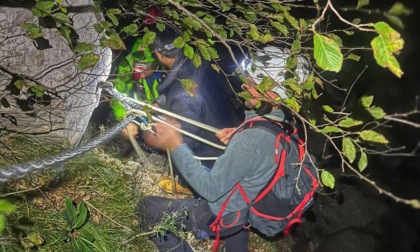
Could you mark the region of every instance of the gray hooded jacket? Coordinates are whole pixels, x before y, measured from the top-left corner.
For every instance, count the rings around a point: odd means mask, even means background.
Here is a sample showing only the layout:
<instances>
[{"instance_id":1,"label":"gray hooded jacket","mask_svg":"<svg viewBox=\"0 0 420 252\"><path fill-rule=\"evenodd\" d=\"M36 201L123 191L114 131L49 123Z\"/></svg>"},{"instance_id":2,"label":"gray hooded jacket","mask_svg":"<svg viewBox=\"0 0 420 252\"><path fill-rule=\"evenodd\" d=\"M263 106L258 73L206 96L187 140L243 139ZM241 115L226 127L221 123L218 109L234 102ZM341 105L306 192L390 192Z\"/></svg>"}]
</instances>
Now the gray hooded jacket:
<instances>
[{"instance_id":1,"label":"gray hooded jacket","mask_svg":"<svg viewBox=\"0 0 420 252\"><path fill-rule=\"evenodd\" d=\"M276 137L270 132L261 128L256 127L254 128L249 128L238 133L231 139L223 155L218 158L211 170L200 164L197 160L193 158L192 153L186 144L182 144L172 151L171 155L175 164L184 177L197 193L207 200L211 209L216 216L222 205L236 184L240 182L249 199L253 200L266 185L275 172L278 165L274 159ZM235 192L231 197L224 214L240 210L248 207L239 192ZM276 109L271 112L269 116L274 116L284 120L284 113L280 110ZM257 117L255 112L246 111L246 120Z\"/></svg>"}]
</instances>

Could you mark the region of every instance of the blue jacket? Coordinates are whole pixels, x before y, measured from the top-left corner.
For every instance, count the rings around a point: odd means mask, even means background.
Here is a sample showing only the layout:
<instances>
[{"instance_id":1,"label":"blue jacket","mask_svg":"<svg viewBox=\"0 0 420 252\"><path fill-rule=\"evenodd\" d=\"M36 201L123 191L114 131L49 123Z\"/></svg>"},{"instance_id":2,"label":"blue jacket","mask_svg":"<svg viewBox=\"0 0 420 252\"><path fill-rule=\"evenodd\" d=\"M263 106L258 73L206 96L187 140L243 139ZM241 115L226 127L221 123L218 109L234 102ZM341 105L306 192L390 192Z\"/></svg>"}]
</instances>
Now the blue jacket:
<instances>
[{"instance_id":1,"label":"blue jacket","mask_svg":"<svg viewBox=\"0 0 420 252\"><path fill-rule=\"evenodd\" d=\"M203 61L200 67L196 68L191 61L184 57L179 57L172 69L168 71L166 78L159 84L158 89L159 94L164 95L156 100L160 107L166 110L220 129L228 127L236 127L243 119L243 115L236 113L228 98L227 94L223 90L223 85L228 85L222 75L217 73L209 64L207 61ZM184 141L191 149L195 155L202 157L217 157L221 155L223 151L186 136L184 136ZM204 130L190 124L181 121L182 129L198 136L202 137L215 143L220 144L214 133ZM185 90L180 81L182 79L188 79L193 81L197 86L192 96ZM204 162L211 168L214 162Z\"/></svg>"}]
</instances>

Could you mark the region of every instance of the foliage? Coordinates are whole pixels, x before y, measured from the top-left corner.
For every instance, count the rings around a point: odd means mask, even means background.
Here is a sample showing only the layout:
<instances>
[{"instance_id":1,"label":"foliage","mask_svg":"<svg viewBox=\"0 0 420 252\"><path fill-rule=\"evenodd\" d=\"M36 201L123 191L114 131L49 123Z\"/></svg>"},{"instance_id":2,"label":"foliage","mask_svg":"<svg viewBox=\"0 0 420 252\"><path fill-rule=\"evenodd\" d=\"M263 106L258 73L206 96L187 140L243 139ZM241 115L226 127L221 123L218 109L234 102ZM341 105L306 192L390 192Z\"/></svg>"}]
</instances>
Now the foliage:
<instances>
[{"instance_id":1,"label":"foliage","mask_svg":"<svg viewBox=\"0 0 420 252\"><path fill-rule=\"evenodd\" d=\"M0 199L0 235L5 230L6 226L6 216L10 214L16 210L16 206L6 200Z\"/></svg>"},{"instance_id":2,"label":"foliage","mask_svg":"<svg viewBox=\"0 0 420 252\"><path fill-rule=\"evenodd\" d=\"M67 223L66 229L63 230L63 240L71 243L74 251L93 251L92 249L93 243L95 239L93 235L83 229L84 224L88 221L88 210L85 203L82 201L79 206L75 205L71 198L67 196L65 200L65 210L63 211L63 215Z\"/></svg>"},{"instance_id":3,"label":"foliage","mask_svg":"<svg viewBox=\"0 0 420 252\"><path fill-rule=\"evenodd\" d=\"M397 1L390 9L378 11L369 9L370 3L366 0L358 0L357 5L343 7L334 1L327 0L322 3L313 0L311 8L298 2L282 1L254 1L250 3L241 1L225 0L194 1L190 0L160 0L154 1L122 1L120 7L104 9L105 20L94 25L100 36L101 46L117 50L126 50L124 39L130 36L140 36L148 44L153 42L155 34L146 27L143 20L149 16L145 10L154 5L162 9L164 15L156 18L156 25L159 31L171 26L179 31L179 36L173 43L175 47L183 49L184 55L193 61L196 67L200 67L203 60L210 61L215 71L223 70L221 64L226 54L230 56L241 72L238 56L233 54L232 47L240 46L250 52L251 58L267 44L287 49L290 53L285 70L292 75L277 85L286 90L288 97L281 101L273 101L281 104L291 110L307 127L322 135L330 148L326 150L340 156L343 170L349 169L379 190L375 182L365 177L360 173L369 167L368 155L378 148L384 152L392 151L391 143L388 136L381 130L391 121L412 125L406 120L401 120L389 115L380 107L366 100L373 99L373 94L362 94L363 104L348 106L347 98L342 100L343 104L334 103L327 91L344 92L345 97L349 97L352 89L340 82L334 84L334 74L340 74L349 63L359 63L365 50L370 52L369 56L380 66L387 69L398 78L404 76L397 57L405 44L396 28L403 27L402 17L413 12ZM74 48L80 48L79 43L73 38L72 20L66 16L66 9L59 0L51 1L42 0L37 2L33 10L34 15L40 17L51 17L56 22L58 31L69 43ZM296 66L298 57L303 57L308 60L311 68L310 77L301 84L297 79ZM79 65L82 70L93 66L98 60L94 53L77 49L82 54ZM31 38L41 37L43 32L35 26L26 23L24 27ZM181 80L188 93L193 95L196 84L185 80ZM412 201L399 198L391 193L384 193L398 201L415 206ZM353 20L348 20L342 16L343 11L352 12ZM355 112L361 109L366 111L370 118ZM366 17L365 13L370 13L369 22L361 23ZM328 179L328 186L333 186L334 180ZM225 48L221 53L220 44ZM242 99L250 99L242 94ZM265 78L263 85L269 83Z\"/></svg>"},{"instance_id":4,"label":"foliage","mask_svg":"<svg viewBox=\"0 0 420 252\"><path fill-rule=\"evenodd\" d=\"M73 247L71 240L85 239L91 242L94 237L93 246L85 241L80 246L88 245L92 251L149 251L153 250L145 237L140 236L125 244L124 242L134 235L140 233L136 224L137 220L133 212L139 199L137 195L134 195L129 181L122 179L123 169L123 163L117 159L103 158L108 156L101 151L96 150L81 157L73 159L62 167L56 167L50 171L32 176L9 184L5 187L0 187L0 202L9 201L15 206L15 210L7 214L7 224L0 242L0 246L7 251L37 250L44 251L84 251ZM0 166L17 162L16 160L32 160L62 152L63 148L52 141L42 141L29 137L15 136L5 141L13 154L19 152L19 156L3 155L0 160ZM75 206L74 202L84 202Z\"/></svg>"},{"instance_id":5,"label":"foliage","mask_svg":"<svg viewBox=\"0 0 420 252\"><path fill-rule=\"evenodd\" d=\"M185 226L186 225L182 224L182 219L186 218L186 217L188 213L186 210L179 210L181 211L173 212L170 213L164 212L161 220L156 226L155 225L152 232L156 233L159 236L163 236L168 232L173 234L177 236L179 236L179 234L184 228L185 230Z\"/></svg>"}]
</instances>

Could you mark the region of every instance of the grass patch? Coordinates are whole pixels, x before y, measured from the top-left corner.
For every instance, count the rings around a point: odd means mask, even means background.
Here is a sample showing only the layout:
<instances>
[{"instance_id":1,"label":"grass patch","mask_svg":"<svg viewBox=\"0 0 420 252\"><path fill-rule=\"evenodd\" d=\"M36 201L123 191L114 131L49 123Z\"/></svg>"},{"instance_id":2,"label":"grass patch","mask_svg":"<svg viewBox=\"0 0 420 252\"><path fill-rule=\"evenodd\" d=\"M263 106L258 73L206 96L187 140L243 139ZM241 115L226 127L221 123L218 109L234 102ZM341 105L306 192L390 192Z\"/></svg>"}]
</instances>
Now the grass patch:
<instances>
[{"instance_id":1,"label":"grass patch","mask_svg":"<svg viewBox=\"0 0 420 252\"><path fill-rule=\"evenodd\" d=\"M92 251L154 251L152 247L144 236L139 236L134 239L130 239L140 233L134 212L135 206L139 199L132 190L130 181L123 177L123 165L121 161L109 158L106 154L97 149L74 159L62 165L8 184L0 187L0 199L5 199L16 206L15 210L6 216L5 228L0 235L0 251L26 251L30 250L49 251L76 251L69 242L65 241L66 228L67 224L63 214L66 196L70 197L75 203L85 202L89 212L87 221L80 230L78 237L83 238L83 231L93 235L94 239L91 245ZM4 141L6 148L2 149L0 166L9 166L15 163L21 163L27 160L34 160L59 153L66 148L66 144L59 146L53 142L45 141L24 136L11 138Z\"/></svg>"},{"instance_id":2,"label":"grass patch","mask_svg":"<svg viewBox=\"0 0 420 252\"><path fill-rule=\"evenodd\" d=\"M66 207L65 200L68 196L79 206L81 202L85 202L89 212L87 222L79 229L75 230L71 235L78 238L93 237L93 241L90 245L91 251L99 251L114 252L119 251L142 252L156 251L155 247L148 242L147 238L138 228L138 221L134 215L134 211L142 193L133 190L131 181L125 177L124 166L127 161L114 158L109 153L116 152L109 145L101 147L69 161L65 163L0 187L0 200L5 199L16 206L16 210L6 216L6 227L0 235L0 252L7 251L76 251L83 251L74 248L66 237L69 233L67 223L63 213ZM69 145L65 143L58 145L52 141L20 136L7 139L3 143L8 148L1 148L0 167L53 156L67 149ZM288 252L287 246L282 246L283 241L278 239L270 240L264 239L251 232L249 247L250 252ZM194 241L201 247L205 247L213 241ZM162 225L166 225L164 229L168 230L167 226L163 221Z\"/></svg>"}]
</instances>

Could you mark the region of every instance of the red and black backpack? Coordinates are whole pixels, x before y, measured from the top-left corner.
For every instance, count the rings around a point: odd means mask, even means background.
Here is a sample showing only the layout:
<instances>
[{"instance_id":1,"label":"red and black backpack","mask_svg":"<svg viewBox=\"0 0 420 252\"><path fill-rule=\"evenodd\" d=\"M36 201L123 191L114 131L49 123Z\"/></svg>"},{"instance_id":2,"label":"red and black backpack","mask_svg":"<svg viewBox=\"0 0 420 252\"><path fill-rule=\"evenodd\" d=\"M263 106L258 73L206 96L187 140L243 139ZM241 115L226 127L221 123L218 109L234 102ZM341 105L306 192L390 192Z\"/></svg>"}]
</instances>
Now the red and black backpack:
<instances>
[{"instance_id":1,"label":"red and black backpack","mask_svg":"<svg viewBox=\"0 0 420 252\"><path fill-rule=\"evenodd\" d=\"M291 226L295 223L301 223L301 214L312 205L314 193L319 189L319 182L314 157L310 158L305 149L304 143L298 135L298 129L290 124L277 121L262 117L258 117L244 122L232 136L240 132L249 128L258 127L266 130L272 133L276 137L275 152L274 159L278 166L273 175L266 185L258 194L254 199L249 199L239 181L232 190L229 197L224 202L215 220L209 225L216 234L216 240L212 251L216 251L220 241L220 230L238 225L240 223L232 223L226 224L224 213L226 207L229 203L230 196L238 190L249 207L243 210L237 211L234 219L237 221L246 219L248 226L244 227L247 228L253 227L266 236L273 236L280 232L288 234Z\"/></svg>"}]
</instances>

